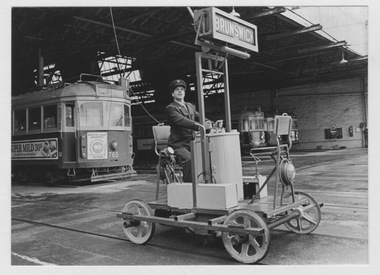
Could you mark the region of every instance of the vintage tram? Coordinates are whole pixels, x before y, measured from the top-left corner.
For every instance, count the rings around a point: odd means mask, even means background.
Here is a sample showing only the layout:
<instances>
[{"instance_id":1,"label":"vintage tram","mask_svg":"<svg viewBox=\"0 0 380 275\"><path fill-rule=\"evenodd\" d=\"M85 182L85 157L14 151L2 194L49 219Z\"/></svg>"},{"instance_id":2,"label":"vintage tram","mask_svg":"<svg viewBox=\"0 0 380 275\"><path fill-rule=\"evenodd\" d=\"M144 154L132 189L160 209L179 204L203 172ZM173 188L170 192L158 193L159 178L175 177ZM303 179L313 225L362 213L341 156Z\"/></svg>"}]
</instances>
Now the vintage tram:
<instances>
[{"instance_id":1,"label":"vintage tram","mask_svg":"<svg viewBox=\"0 0 380 275\"><path fill-rule=\"evenodd\" d=\"M250 150L256 148L265 147L276 146L277 142L277 137L274 131L274 118L270 116L265 118L264 111L263 113L259 107L258 110L249 110L246 108L244 108L239 117L239 122L240 142L241 152L244 154L249 154ZM298 132L297 119L292 116L292 120L290 136L290 140L293 145L299 143L299 136Z\"/></svg>"},{"instance_id":2,"label":"vintage tram","mask_svg":"<svg viewBox=\"0 0 380 275\"><path fill-rule=\"evenodd\" d=\"M242 153L249 153L251 148L256 148L265 146L264 119L264 113L260 109L256 111L250 111L245 108L241 113L239 119L240 144L241 149Z\"/></svg>"},{"instance_id":3,"label":"vintage tram","mask_svg":"<svg viewBox=\"0 0 380 275\"><path fill-rule=\"evenodd\" d=\"M86 81L90 76L82 74L78 82L71 84L66 84L12 98L12 142L11 146L12 168L12 175L15 180L24 181L36 178L41 179L48 183L53 183L63 180L68 180L74 182L86 180L97 181L123 177L135 173L133 169L133 162L134 156L132 138L131 101L128 93L127 82L124 78L119 80L120 85L99 81L99 77L94 81Z\"/></svg>"}]
</instances>

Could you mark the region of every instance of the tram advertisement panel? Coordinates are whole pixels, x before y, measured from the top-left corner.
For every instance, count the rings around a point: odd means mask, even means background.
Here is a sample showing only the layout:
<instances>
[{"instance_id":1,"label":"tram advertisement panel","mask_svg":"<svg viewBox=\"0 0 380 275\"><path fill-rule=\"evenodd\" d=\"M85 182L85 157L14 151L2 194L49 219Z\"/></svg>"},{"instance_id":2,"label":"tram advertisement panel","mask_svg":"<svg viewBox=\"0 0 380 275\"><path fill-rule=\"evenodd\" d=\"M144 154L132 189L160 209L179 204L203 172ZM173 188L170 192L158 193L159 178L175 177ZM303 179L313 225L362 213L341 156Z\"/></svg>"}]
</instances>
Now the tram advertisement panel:
<instances>
[{"instance_id":1,"label":"tram advertisement panel","mask_svg":"<svg viewBox=\"0 0 380 275\"><path fill-rule=\"evenodd\" d=\"M58 159L58 150L57 152L58 144L58 138L49 138L47 139L26 140L20 141L13 141L11 145L11 155L12 159Z\"/></svg>"}]
</instances>

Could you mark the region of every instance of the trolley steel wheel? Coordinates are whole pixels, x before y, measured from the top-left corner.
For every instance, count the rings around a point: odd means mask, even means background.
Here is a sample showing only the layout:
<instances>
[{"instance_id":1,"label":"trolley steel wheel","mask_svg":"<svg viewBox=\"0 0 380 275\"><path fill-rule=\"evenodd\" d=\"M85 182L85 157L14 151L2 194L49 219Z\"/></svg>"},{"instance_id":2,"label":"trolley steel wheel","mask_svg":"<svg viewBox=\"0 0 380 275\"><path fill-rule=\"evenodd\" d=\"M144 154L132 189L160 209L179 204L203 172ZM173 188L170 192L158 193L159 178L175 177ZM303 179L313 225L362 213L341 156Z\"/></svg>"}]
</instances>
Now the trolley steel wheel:
<instances>
[{"instance_id":1,"label":"trolley steel wheel","mask_svg":"<svg viewBox=\"0 0 380 275\"><path fill-rule=\"evenodd\" d=\"M299 216L285 223L285 226L290 230L299 234L306 234L310 233L315 230L318 226L320 222L321 218L321 212L320 207L317 201L310 195L304 192L299 191L295 191L295 201L306 198L308 200L293 211L299 211ZM287 198L291 200L291 193L287 194Z\"/></svg>"},{"instance_id":2,"label":"trolley steel wheel","mask_svg":"<svg viewBox=\"0 0 380 275\"><path fill-rule=\"evenodd\" d=\"M137 221L122 219L122 226L125 234L129 240L136 244L143 244L149 241L152 237L154 233L155 229L155 223L150 222L146 221ZM153 211L150 206L143 201L139 200L132 200L126 204L122 211L123 213L127 213L132 214L138 216L154 216Z\"/></svg>"},{"instance_id":3,"label":"trolley steel wheel","mask_svg":"<svg viewBox=\"0 0 380 275\"><path fill-rule=\"evenodd\" d=\"M264 229L264 234L259 236L255 236L247 234L238 234L227 232L222 232L222 238L225 248L232 257L238 261L244 263L254 263L259 261L265 257L269 250L271 240L270 236L270 232L266 223L260 216L251 210L241 209L230 214L226 219L224 223L225 225L236 226L242 226L245 228L255 228Z\"/></svg>"}]
</instances>

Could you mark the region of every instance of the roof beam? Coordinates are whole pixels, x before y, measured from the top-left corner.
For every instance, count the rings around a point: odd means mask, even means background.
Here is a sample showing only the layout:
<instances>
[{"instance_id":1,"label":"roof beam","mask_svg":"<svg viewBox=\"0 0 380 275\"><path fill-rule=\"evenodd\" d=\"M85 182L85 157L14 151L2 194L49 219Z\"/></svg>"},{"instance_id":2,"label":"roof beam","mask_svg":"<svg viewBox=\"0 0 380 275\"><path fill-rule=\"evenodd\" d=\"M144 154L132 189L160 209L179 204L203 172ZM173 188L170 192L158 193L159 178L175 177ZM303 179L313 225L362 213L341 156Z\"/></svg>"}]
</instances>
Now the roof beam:
<instances>
[{"instance_id":1,"label":"roof beam","mask_svg":"<svg viewBox=\"0 0 380 275\"><path fill-rule=\"evenodd\" d=\"M154 9L148 9L148 10L138 14L131 16L126 17L125 20L125 21L129 22L138 19L142 17L151 16L156 13L165 9L168 9L168 7L158 7Z\"/></svg>"},{"instance_id":2,"label":"roof beam","mask_svg":"<svg viewBox=\"0 0 380 275\"><path fill-rule=\"evenodd\" d=\"M127 32L132 33L151 38L154 38L154 35L153 35L143 32L122 27L115 26L115 30L116 29ZM114 27L110 24L102 22L89 19L81 17L75 16L74 17L75 19L91 23L99 25L108 27L112 28ZM168 42L175 44L191 48L199 49L199 47L178 41L177 41L172 40ZM175 37L176 35L172 36ZM166 37L169 38L169 37L170 36Z\"/></svg>"},{"instance_id":3,"label":"roof beam","mask_svg":"<svg viewBox=\"0 0 380 275\"><path fill-rule=\"evenodd\" d=\"M255 65L260 66L274 70L279 71L279 69L273 66L267 65L265 64L252 61L250 63Z\"/></svg>"},{"instance_id":4,"label":"roof beam","mask_svg":"<svg viewBox=\"0 0 380 275\"><path fill-rule=\"evenodd\" d=\"M81 17L75 16L72 18L79 20L95 24L112 28L114 27L111 24L102 22L89 19ZM115 26L116 29L128 32L137 34L143 36L151 38L155 37L154 36L150 34L145 33L140 31L134 30L127 28Z\"/></svg>"},{"instance_id":5,"label":"roof beam","mask_svg":"<svg viewBox=\"0 0 380 275\"><path fill-rule=\"evenodd\" d=\"M269 9L265 11L255 14L251 16L248 19L244 19L247 21L253 19L258 19L263 17L277 14L282 13L286 11L286 8L284 7L274 7L276 8Z\"/></svg>"},{"instance_id":6,"label":"roof beam","mask_svg":"<svg viewBox=\"0 0 380 275\"><path fill-rule=\"evenodd\" d=\"M300 34L317 31L322 29L322 26L319 24L317 24L312 26L304 28L299 30L282 33L270 35L267 35L266 38L268 40L273 40L285 37L287 37Z\"/></svg>"},{"instance_id":7,"label":"roof beam","mask_svg":"<svg viewBox=\"0 0 380 275\"><path fill-rule=\"evenodd\" d=\"M347 42L345 41L341 41L334 44L332 44L320 46L309 48L297 50L298 54L312 52L312 51L316 51L328 49L339 47L347 46Z\"/></svg>"},{"instance_id":8,"label":"roof beam","mask_svg":"<svg viewBox=\"0 0 380 275\"><path fill-rule=\"evenodd\" d=\"M316 52L318 53L314 53L303 55L292 56L292 57L282 59L278 59L266 62L265 64L270 64L279 63L281 62L294 60L299 59L306 58L310 57L325 54L322 52Z\"/></svg>"}]
</instances>

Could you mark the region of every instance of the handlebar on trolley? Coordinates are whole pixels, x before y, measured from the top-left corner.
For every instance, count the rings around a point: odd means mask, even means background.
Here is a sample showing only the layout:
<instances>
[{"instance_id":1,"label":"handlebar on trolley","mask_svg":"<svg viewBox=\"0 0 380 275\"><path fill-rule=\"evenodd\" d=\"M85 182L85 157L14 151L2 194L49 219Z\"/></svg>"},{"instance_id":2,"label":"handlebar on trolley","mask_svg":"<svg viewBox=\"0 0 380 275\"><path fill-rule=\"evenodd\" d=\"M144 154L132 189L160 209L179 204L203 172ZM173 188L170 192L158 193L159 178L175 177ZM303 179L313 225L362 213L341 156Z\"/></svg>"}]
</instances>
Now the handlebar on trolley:
<instances>
[{"instance_id":1,"label":"handlebar on trolley","mask_svg":"<svg viewBox=\"0 0 380 275\"><path fill-rule=\"evenodd\" d=\"M200 132L199 130L201 138L198 142L197 140L196 143L203 143L205 141L206 135L206 129L204 125L200 124L197 123L197 124L200 128Z\"/></svg>"}]
</instances>

